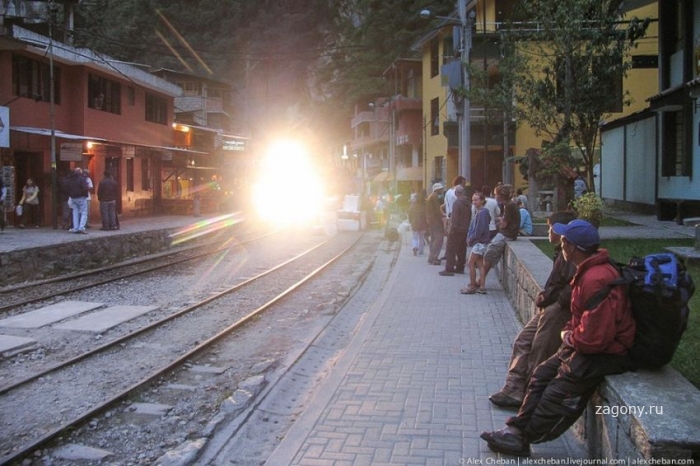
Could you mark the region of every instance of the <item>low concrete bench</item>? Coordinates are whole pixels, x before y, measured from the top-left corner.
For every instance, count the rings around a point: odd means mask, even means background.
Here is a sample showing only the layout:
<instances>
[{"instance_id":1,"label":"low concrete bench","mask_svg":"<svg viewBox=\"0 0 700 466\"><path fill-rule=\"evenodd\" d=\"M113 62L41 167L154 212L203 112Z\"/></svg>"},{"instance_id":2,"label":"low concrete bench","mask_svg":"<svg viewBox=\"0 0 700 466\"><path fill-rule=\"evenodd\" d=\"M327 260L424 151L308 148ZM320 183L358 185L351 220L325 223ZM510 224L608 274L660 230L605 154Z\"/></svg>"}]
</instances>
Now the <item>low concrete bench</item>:
<instances>
[{"instance_id":1,"label":"low concrete bench","mask_svg":"<svg viewBox=\"0 0 700 466\"><path fill-rule=\"evenodd\" d=\"M607 377L595 393L584 414L573 428L574 432L586 445L590 458L605 459L689 459L700 460L700 392L676 371L668 366L659 371L638 371ZM501 263L499 278L521 321L525 322L530 319L535 311L534 298L544 285L552 267L552 261L527 239L522 238L509 243Z\"/></svg>"}]
</instances>

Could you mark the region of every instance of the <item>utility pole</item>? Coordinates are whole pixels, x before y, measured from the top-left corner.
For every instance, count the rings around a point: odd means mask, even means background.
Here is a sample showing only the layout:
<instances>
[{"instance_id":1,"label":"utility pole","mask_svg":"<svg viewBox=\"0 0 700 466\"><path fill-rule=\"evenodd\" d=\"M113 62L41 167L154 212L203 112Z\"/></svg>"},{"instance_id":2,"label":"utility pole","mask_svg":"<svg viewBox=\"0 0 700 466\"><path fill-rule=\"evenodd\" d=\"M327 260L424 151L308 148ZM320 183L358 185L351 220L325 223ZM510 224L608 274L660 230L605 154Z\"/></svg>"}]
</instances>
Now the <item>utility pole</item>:
<instances>
[{"instance_id":1,"label":"utility pole","mask_svg":"<svg viewBox=\"0 0 700 466\"><path fill-rule=\"evenodd\" d=\"M466 5L466 0L458 0L458 9L461 27L461 47L462 81L463 87L466 92L463 98L462 117L460 127L460 141L459 146L460 154L458 167L461 174L465 177L467 186L471 186L471 109L470 100L467 94L470 89L470 73L469 68L470 56L472 45L472 28L475 15L473 11L467 14Z\"/></svg>"},{"instance_id":2,"label":"utility pole","mask_svg":"<svg viewBox=\"0 0 700 466\"><path fill-rule=\"evenodd\" d=\"M53 229L58 229L58 198L57 165L55 125L55 76L53 54L53 25L56 20L56 6L52 0L49 4L50 13L49 26L49 44L48 48L49 62L49 80L50 84L49 88L50 102L50 135L51 180L52 196L52 225Z\"/></svg>"}]
</instances>

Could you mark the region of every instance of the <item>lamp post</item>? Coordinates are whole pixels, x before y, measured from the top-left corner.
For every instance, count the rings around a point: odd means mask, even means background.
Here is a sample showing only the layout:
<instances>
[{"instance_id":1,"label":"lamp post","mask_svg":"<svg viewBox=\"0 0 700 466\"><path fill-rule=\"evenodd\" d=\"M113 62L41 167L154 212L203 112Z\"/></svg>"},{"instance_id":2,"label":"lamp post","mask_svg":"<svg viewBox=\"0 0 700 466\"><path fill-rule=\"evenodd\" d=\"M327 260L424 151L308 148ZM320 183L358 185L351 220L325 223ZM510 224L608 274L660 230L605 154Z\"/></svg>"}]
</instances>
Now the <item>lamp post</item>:
<instances>
[{"instance_id":1,"label":"lamp post","mask_svg":"<svg viewBox=\"0 0 700 466\"><path fill-rule=\"evenodd\" d=\"M452 17L444 17L433 15L430 10L422 10L419 15L424 18L435 18L445 20L460 26L460 34L462 81L463 89L467 91L462 100L462 116L459 126L460 132L458 170L461 175L465 177L467 186L471 186L471 107L468 92L470 88L470 75L469 70L470 54L472 46L472 29L475 15L473 11L467 14L466 4L466 0L457 0L457 8L459 16L459 20Z\"/></svg>"},{"instance_id":2,"label":"lamp post","mask_svg":"<svg viewBox=\"0 0 700 466\"><path fill-rule=\"evenodd\" d=\"M50 117L50 129L51 133L50 142L51 172L52 202L52 225L53 229L58 229L58 199L57 164L55 126L55 82L53 52L53 26L56 16L56 8L52 0L49 5L50 11L48 56L49 54L49 73Z\"/></svg>"}]
</instances>

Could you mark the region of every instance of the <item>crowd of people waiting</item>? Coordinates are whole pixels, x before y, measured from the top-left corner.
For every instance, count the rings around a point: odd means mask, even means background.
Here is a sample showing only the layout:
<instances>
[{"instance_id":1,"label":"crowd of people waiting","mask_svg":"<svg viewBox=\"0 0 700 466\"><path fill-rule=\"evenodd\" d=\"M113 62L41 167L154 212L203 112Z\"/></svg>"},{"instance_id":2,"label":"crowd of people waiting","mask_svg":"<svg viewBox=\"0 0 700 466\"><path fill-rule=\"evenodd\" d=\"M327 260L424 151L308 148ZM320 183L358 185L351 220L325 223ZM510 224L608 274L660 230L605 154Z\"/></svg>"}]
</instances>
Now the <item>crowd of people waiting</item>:
<instances>
[{"instance_id":1,"label":"crowd of people waiting","mask_svg":"<svg viewBox=\"0 0 700 466\"><path fill-rule=\"evenodd\" d=\"M606 375L621 373L632 368L629 356L636 328L628 298L622 288L615 287L605 300L589 306L590 299L619 276L606 249L601 248L598 228L569 211L558 211L548 217L549 239L555 249L553 267L544 287L535 300L538 310L515 337L503 387L489 397L490 403L503 408L517 410L517 414L508 419L504 428L479 435L492 451L519 457L530 456L530 445L553 440L563 434L583 412L595 389ZM442 183L434 183L430 196L412 195L409 219L413 232L412 248L414 256L421 255L426 244L430 247L428 263L440 266L445 259L445 268L438 273L443 276L469 273L469 283L459 291L463 294L486 293L485 280L489 272L501 259L507 242L532 233L532 220L521 192L514 199L512 185L496 185L494 198L488 185L473 193L469 204L463 178L458 175L448 191ZM444 257L439 257L445 234L447 238Z\"/></svg>"},{"instance_id":2,"label":"crowd of people waiting","mask_svg":"<svg viewBox=\"0 0 700 466\"><path fill-rule=\"evenodd\" d=\"M513 186L506 184L498 184L493 198L490 186L483 186L468 198L464 176L456 176L449 190L440 182L433 184L431 193L426 198L425 193L415 193L411 195L408 217L412 231L412 251L415 256L423 255L427 245L429 265L441 265L445 260L445 269L439 272L443 277L469 273L469 283L459 291L463 294L486 294L485 281L488 273L502 257L507 241L515 240L518 235L532 235L532 219L527 207L527 199L520 190L517 202L513 199ZM445 254L440 256L446 237ZM467 260L468 247L471 251Z\"/></svg>"}]
</instances>

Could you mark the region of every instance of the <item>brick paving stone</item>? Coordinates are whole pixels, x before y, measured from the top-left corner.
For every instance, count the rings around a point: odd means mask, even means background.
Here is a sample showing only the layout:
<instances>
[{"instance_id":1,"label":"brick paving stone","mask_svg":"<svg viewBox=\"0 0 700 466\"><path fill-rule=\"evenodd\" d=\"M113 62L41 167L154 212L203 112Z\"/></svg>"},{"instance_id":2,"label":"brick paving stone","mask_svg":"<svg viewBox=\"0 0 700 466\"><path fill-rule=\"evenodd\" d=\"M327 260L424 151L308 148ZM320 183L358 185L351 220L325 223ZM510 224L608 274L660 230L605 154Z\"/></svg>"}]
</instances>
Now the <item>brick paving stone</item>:
<instances>
[{"instance_id":1,"label":"brick paving stone","mask_svg":"<svg viewBox=\"0 0 700 466\"><path fill-rule=\"evenodd\" d=\"M291 429L301 428L308 432L302 445L285 445L281 451L296 451L294 458L271 457L271 464L313 465L320 464L343 464L352 456L354 464L391 465L437 465L460 464L467 458L486 460L498 458L478 436L482 431L501 427L507 417L514 413L493 407L487 399L502 384L514 336L521 327L512 308L494 275L487 281L488 295L463 296L458 292L465 280L447 280L403 248L378 302L383 304L373 308L364 323L367 327L362 339L355 342L343 357L351 358L344 374L338 374L333 385L321 389L332 391L332 396L317 418L301 417ZM560 440L537 446L537 454L546 457L564 457L568 451L565 443ZM314 442L319 436L331 440L322 444Z\"/></svg>"}]
</instances>

